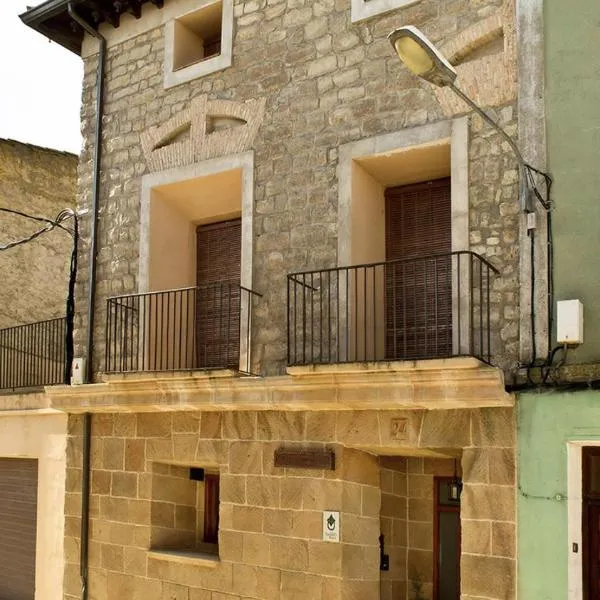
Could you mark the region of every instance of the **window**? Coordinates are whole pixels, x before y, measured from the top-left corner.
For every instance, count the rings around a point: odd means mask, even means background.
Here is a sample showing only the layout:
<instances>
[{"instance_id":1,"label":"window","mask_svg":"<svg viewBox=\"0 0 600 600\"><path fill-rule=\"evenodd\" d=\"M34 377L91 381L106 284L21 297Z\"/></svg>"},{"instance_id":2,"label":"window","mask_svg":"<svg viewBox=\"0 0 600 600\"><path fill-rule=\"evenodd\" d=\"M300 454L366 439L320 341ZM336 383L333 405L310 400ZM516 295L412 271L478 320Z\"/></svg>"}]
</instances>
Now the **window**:
<instances>
[{"instance_id":1,"label":"window","mask_svg":"<svg viewBox=\"0 0 600 600\"><path fill-rule=\"evenodd\" d=\"M220 0L206 3L198 9L175 18L166 25L165 46L165 89L228 67L231 63L232 25L233 13L231 0Z\"/></svg>"},{"instance_id":2,"label":"window","mask_svg":"<svg viewBox=\"0 0 600 600\"><path fill-rule=\"evenodd\" d=\"M351 18L352 22L356 22L399 8L410 6L420 1L421 0L351 0Z\"/></svg>"},{"instance_id":3,"label":"window","mask_svg":"<svg viewBox=\"0 0 600 600\"><path fill-rule=\"evenodd\" d=\"M220 498L220 481L218 473L199 467L187 467L154 462L152 474L151 529L151 542L152 550L218 555L219 508Z\"/></svg>"}]
</instances>

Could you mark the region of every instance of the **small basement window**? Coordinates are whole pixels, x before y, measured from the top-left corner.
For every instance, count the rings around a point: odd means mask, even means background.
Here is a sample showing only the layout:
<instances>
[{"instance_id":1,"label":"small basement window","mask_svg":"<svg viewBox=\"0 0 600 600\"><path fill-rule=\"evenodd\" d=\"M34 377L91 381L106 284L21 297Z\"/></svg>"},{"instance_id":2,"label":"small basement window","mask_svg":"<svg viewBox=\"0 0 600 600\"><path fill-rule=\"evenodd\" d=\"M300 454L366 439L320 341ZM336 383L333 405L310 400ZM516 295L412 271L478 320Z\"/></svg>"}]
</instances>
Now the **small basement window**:
<instances>
[{"instance_id":1,"label":"small basement window","mask_svg":"<svg viewBox=\"0 0 600 600\"><path fill-rule=\"evenodd\" d=\"M220 55L221 49L222 21L222 4L220 1L204 7L175 20L174 29L173 70L179 70L197 63Z\"/></svg>"},{"instance_id":2,"label":"small basement window","mask_svg":"<svg viewBox=\"0 0 600 600\"><path fill-rule=\"evenodd\" d=\"M160 463L154 463L152 473L151 528L151 549L155 551L178 552L189 554L209 554L218 556L218 542L220 491L219 473L196 466L190 467Z\"/></svg>"},{"instance_id":3,"label":"small basement window","mask_svg":"<svg viewBox=\"0 0 600 600\"><path fill-rule=\"evenodd\" d=\"M197 10L180 15L166 24L165 35L165 89L229 67L232 59L233 15L233 0L205 0Z\"/></svg>"}]
</instances>

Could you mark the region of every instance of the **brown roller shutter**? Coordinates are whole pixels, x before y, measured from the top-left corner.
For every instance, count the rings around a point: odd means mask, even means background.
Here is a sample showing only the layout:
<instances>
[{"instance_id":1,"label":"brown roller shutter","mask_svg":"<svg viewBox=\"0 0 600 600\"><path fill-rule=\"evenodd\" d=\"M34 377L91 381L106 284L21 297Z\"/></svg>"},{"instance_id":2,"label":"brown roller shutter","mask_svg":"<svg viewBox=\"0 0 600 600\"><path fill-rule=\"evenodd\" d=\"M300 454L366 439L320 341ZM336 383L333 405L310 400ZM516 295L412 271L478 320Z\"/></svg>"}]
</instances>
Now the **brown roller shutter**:
<instances>
[{"instance_id":1,"label":"brown roller shutter","mask_svg":"<svg viewBox=\"0 0 600 600\"><path fill-rule=\"evenodd\" d=\"M37 522L37 496L38 460L9 458L0 458L0 600L34 600L35 590L36 528Z\"/></svg>"},{"instance_id":2,"label":"brown roller shutter","mask_svg":"<svg viewBox=\"0 0 600 600\"><path fill-rule=\"evenodd\" d=\"M451 253L451 209L450 178L445 178L429 182L386 189L386 260L413 259L406 262L392 263L386 268L386 357L401 359L430 358L450 355L452 347L451 257L421 260L428 256Z\"/></svg>"},{"instance_id":3,"label":"brown roller shutter","mask_svg":"<svg viewBox=\"0 0 600 600\"><path fill-rule=\"evenodd\" d=\"M240 305L241 233L241 218L230 221L197 227L197 358L197 366L203 368L237 368L239 364Z\"/></svg>"}]
</instances>

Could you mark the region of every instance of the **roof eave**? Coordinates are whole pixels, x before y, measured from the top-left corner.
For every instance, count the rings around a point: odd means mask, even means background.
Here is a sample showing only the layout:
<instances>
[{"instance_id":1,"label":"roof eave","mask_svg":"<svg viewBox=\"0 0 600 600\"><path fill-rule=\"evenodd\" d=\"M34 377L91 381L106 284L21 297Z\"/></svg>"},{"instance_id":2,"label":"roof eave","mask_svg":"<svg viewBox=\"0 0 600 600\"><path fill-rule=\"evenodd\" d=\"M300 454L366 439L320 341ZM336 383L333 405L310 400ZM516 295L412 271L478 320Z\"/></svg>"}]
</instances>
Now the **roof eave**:
<instances>
[{"instance_id":1,"label":"roof eave","mask_svg":"<svg viewBox=\"0 0 600 600\"><path fill-rule=\"evenodd\" d=\"M81 45L82 37L74 32L72 36L62 35L55 31L51 31L46 25L47 20L66 10L70 0L48 0L40 5L32 8L23 13L19 16L23 23L41 34L71 51L79 55L81 54ZM79 4L80 0L74 0L74 4Z\"/></svg>"}]
</instances>

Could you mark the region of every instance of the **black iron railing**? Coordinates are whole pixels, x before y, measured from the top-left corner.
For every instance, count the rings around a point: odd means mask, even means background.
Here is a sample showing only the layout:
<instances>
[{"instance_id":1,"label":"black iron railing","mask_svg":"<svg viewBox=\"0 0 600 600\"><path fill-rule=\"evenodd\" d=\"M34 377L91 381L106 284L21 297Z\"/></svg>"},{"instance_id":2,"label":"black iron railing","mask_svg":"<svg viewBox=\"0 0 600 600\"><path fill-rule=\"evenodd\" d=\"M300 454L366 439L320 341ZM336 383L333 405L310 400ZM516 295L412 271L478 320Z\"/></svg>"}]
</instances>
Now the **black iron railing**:
<instances>
[{"instance_id":1,"label":"black iron railing","mask_svg":"<svg viewBox=\"0 0 600 600\"><path fill-rule=\"evenodd\" d=\"M242 286L237 282L228 281L204 286L121 296L107 299L107 312L105 366L106 372L171 371L203 369L221 369L228 368L250 373L250 340L252 299L261 295Z\"/></svg>"},{"instance_id":2,"label":"black iron railing","mask_svg":"<svg viewBox=\"0 0 600 600\"><path fill-rule=\"evenodd\" d=\"M66 318L58 318L0 330L0 390L45 386L64 383L65 371L65 334Z\"/></svg>"},{"instance_id":3,"label":"black iron railing","mask_svg":"<svg viewBox=\"0 0 600 600\"><path fill-rule=\"evenodd\" d=\"M499 272L482 257L469 251L464 251L407 260L400 260L288 274L288 364L293 365L445 358L456 356L472 356L491 362L490 294L493 277Z\"/></svg>"}]
</instances>

